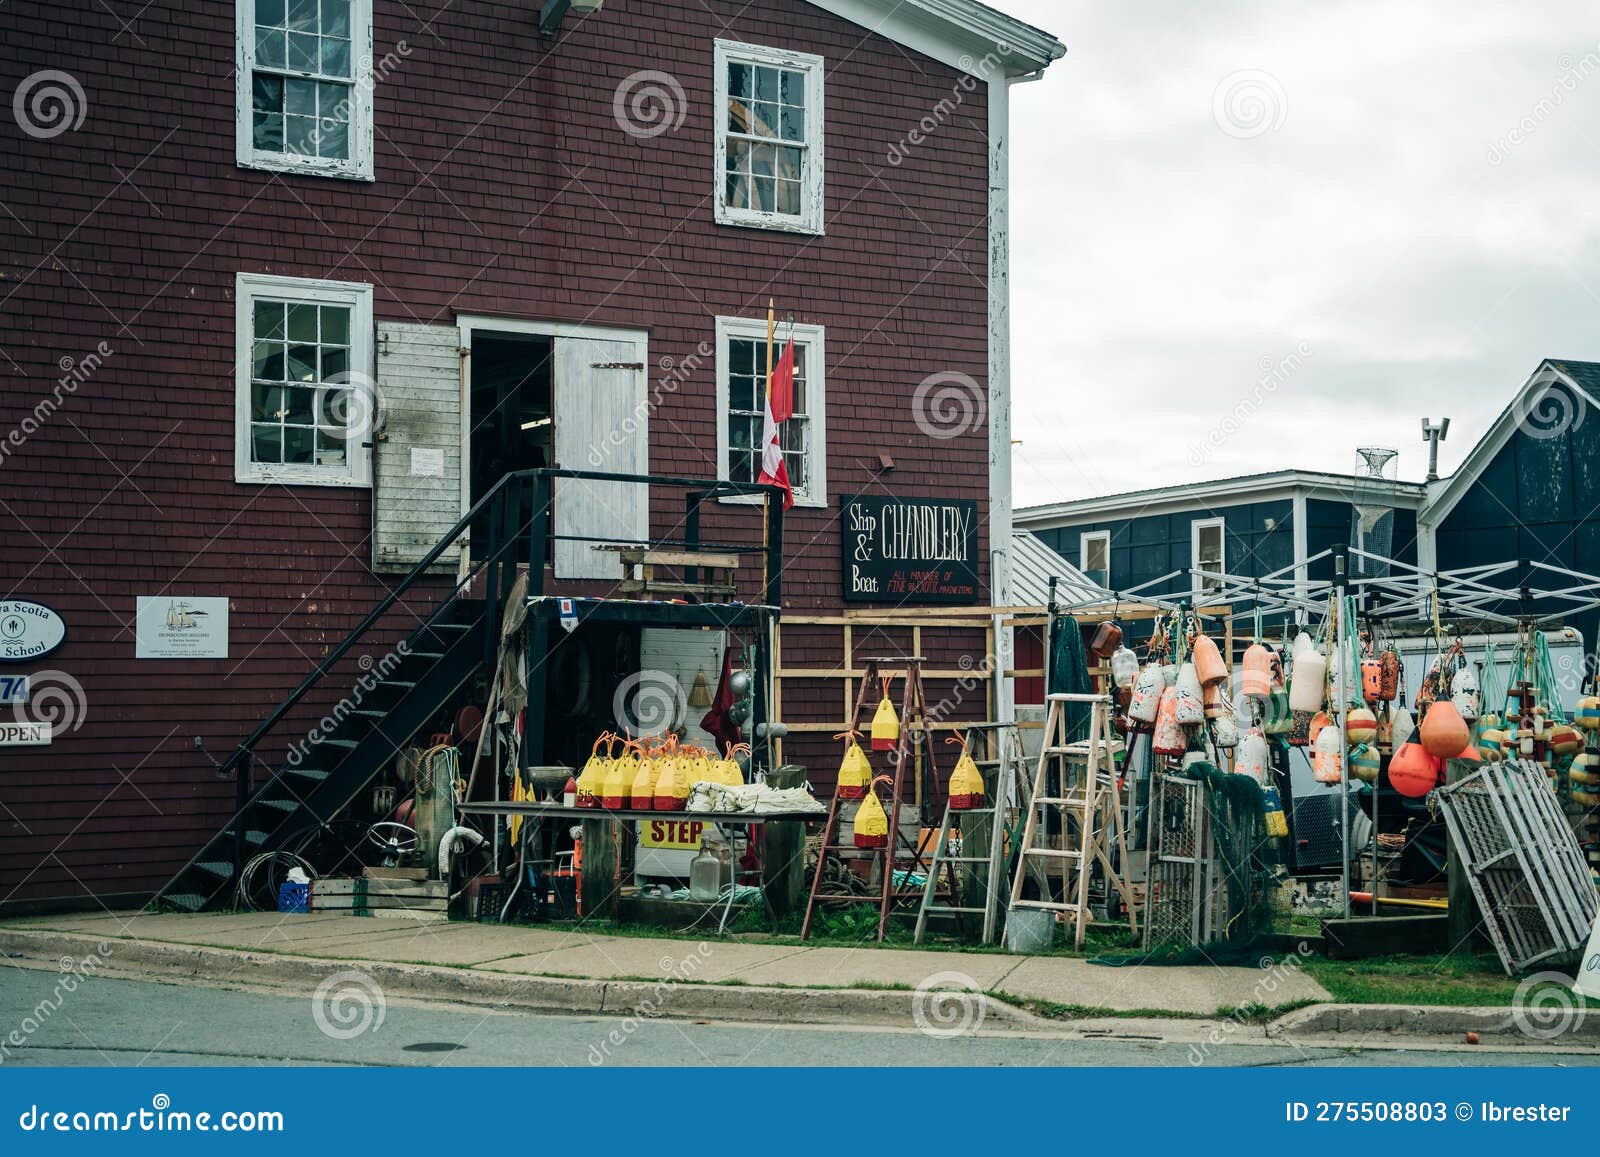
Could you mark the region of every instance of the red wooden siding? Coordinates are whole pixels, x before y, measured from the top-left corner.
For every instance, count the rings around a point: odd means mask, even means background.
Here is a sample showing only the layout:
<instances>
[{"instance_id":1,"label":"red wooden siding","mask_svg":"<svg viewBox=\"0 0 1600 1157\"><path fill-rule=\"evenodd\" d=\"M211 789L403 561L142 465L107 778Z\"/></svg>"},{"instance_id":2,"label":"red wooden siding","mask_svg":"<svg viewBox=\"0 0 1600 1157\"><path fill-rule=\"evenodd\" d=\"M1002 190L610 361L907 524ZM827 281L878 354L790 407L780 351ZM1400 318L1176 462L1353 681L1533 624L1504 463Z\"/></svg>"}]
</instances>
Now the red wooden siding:
<instances>
[{"instance_id":1,"label":"red wooden siding","mask_svg":"<svg viewBox=\"0 0 1600 1157\"><path fill-rule=\"evenodd\" d=\"M234 483L234 276L241 271L372 283L377 319L451 324L457 311L648 329L654 367L683 364L712 334L716 314L760 316L770 294L800 321L827 326L828 510L795 510L788 521L786 603L792 610L839 608L838 496L887 484L902 493L987 499L987 426L945 441L926 437L912 420L917 383L944 370L987 382L986 112L982 87L898 167L886 162L891 147L958 84L955 72L798 0L626 0L551 42L536 37L531 4L376 2L374 55L409 49L375 98L377 180L368 184L236 168L233 5L181 0L140 9L126 29L106 6L10 0L0 80L6 93L40 69L67 71L82 85L89 105L81 128L44 141L1 119L0 218L0 436L20 425L63 373L59 365L108 344L103 364L0 464L1 590L53 604L70 622L69 643L36 668L66 671L86 690L87 719L49 748L0 751L0 903L85 894L147 896L227 817L232 793L192 742L225 754L384 593L368 568L369 492ZM827 236L808 237L715 226L712 219L712 44L716 36L818 53L826 57ZM134 597L162 592L232 597L231 658L214 662L133 661ZM651 468L660 473L715 474L714 358L707 358L651 417ZM649 140L628 136L613 119L612 95L627 76L650 68L672 72L688 96L682 127ZM894 455L896 472L878 479L878 451ZM789 695L796 719L824 709ZM790 754L821 758L821 747L798 743Z\"/></svg>"}]
</instances>

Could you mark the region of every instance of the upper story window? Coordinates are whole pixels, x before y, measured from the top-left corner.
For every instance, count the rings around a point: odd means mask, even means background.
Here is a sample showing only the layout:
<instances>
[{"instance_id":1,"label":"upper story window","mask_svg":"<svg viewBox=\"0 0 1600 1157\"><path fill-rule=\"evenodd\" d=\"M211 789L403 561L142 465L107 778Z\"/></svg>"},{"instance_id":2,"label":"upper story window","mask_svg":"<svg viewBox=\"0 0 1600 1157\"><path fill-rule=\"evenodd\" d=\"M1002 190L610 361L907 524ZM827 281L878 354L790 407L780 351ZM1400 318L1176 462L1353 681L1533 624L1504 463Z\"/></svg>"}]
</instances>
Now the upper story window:
<instances>
[{"instance_id":1,"label":"upper story window","mask_svg":"<svg viewBox=\"0 0 1600 1157\"><path fill-rule=\"evenodd\" d=\"M237 162L242 166L369 180L373 175L370 65L372 0L237 0L238 48Z\"/></svg>"},{"instance_id":2,"label":"upper story window","mask_svg":"<svg viewBox=\"0 0 1600 1157\"><path fill-rule=\"evenodd\" d=\"M1090 580L1103 588L1110 588L1110 531L1093 531L1080 533L1080 568Z\"/></svg>"},{"instance_id":3,"label":"upper story window","mask_svg":"<svg viewBox=\"0 0 1600 1157\"><path fill-rule=\"evenodd\" d=\"M718 347L717 376L719 411L719 479L746 483L756 482L761 462L768 368L765 319L718 318L716 323ZM824 328L798 325L793 328L795 347L794 416L779 424L779 439L797 506L826 506ZM789 327L781 326L773 346L774 362L780 355Z\"/></svg>"},{"instance_id":4,"label":"upper story window","mask_svg":"<svg viewBox=\"0 0 1600 1157\"><path fill-rule=\"evenodd\" d=\"M823 232L823 60L819 56L717 40L715 46L716 94L716 221L723 223L818 234Z\"/></svg>"},{"instance_id":5,"label":"upper story window","mask_svg":"<svg viewBox=\"0 0 1600 1157\"><path fill-rule=\"evenodd\" d=\"M1225 520L1220 518L1193 521L1191 525L1193 569L1208 572L1205 576L1197 575L1193 576L1193 591L1197 594L1206 594L1221 590L1223 583L1219 575L1225 571Z\"/></svg>"},{"instance_id":6,"label":"upper story window","mask_svg":"<svg viewBox=\"0 0 1600 1157\"><path fill-rule=\"evenodd\" d=\"M321 485L366 485L370 479L371 416L376 410L376 389L372 377L372 290L368 285L240 274L237 280L236 473L237 481Z\"/></svg>"}]
</instances>

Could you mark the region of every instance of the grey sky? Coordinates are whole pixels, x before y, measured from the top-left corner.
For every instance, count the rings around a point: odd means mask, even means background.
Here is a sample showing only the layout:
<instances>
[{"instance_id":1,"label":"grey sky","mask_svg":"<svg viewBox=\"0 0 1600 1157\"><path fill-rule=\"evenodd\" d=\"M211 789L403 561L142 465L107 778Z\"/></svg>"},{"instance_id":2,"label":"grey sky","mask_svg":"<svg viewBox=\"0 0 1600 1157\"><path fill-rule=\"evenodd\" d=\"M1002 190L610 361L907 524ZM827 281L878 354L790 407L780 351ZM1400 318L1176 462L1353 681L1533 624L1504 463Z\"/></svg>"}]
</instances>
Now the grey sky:
<instances>
[{"instance_id":1,"label":"grey sky","mask_svg":"<svg viewBox=\"0 0 1600 1157\"><path fill-rule=\"evenodd\" d=\"M1442 465L1452 469L1545 355L1600 361L1600 21L1593 6L1563 1L1491 5L1395 0L1324 0L1320 3L990 0L1005 11L1055 33L1069 48L1041 82L1013 89L1013 362L1016 498L1020 505L1294 466L1349 471L1359 444L1400 448L1400 477L1421 478L1426 466L1418 419L1452 417ZM1269 367L1280 367L1275 388L1257 386Z\"/></svg>"}]
</instances>

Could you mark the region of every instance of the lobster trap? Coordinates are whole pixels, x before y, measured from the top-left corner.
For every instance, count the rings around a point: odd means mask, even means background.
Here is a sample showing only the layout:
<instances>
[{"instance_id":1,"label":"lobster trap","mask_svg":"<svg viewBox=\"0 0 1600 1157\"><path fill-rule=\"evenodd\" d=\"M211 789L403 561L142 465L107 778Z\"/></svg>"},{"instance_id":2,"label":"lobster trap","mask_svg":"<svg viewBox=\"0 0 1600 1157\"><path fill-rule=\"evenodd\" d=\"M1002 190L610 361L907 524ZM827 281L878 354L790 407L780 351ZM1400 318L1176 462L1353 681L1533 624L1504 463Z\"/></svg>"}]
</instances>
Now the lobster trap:
<instances>
[{"instance_id":1,"label":"lobster trap","mask_svg":"<svg viewBox=\"0 0 1600 1157\"><path fill-rule=\"evenodd\" d=\"M1528 760L1488 764L1457 783L1437 789L1433 796L1444 817L1489 935L1508 974L1579 951L1585 945L1600 904L1581 848L1549 784L1546 768Z\"/></svg>"},{"instance_id":2,"label":"lobster trap","mask_svg":"<svg viewBox=\"0 0 1600 1157\"><path fill-rule=\"evenodd\" d=\"M1177 772L1155 773L1147 841L1150 850L1145 948L1148 954L1182 954L1191 949L1203 949L1206 961L1251 954L1261 937L1272 933L1271 892L1275 875L1262 856L1271 843L1266 835L1264 805L1260 787L1249 777L1225 774L1209 764L1197 764Z\"/></svg>"}]
</instances>

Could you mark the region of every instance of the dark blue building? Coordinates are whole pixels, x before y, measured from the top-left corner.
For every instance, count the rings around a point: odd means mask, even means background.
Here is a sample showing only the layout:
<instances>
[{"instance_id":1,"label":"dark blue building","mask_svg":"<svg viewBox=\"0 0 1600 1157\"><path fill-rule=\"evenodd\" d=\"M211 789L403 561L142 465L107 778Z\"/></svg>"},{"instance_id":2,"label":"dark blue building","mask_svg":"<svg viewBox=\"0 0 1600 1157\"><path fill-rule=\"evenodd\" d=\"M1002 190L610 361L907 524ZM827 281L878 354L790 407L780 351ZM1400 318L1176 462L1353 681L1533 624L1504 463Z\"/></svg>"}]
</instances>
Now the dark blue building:
<instances>
[{"instance_id":1,"label":"dark blue building","mask_svg":"<svg viewBox=\"0 0 1600 1157\"><path fill-rule=\"evenodd\" d=\"M1600 363L1549 360L1542 362L1452 476L1427 482L1377 482L1348 475L1290 470L1022 508L1015 511L1015 526L1030 531L1095 580L1119 592L1142 587L1146 596L1203 596L1202 581L1188 574L1192 565L1248 578L1294 569L1295 577L1308 581L1331 577L1331 560L1307 562L1327 549L1353 543L1428 572L1510 561L1519 565L1487 580L1495 587L1548 589L1573 583L1535 568L1535 562L1600 576L1600 404ZM1357 502L1392 507L1388 547L1365 541L1353 508ZM1565 615L1593 647L1598 616L1585 612ZM1540 614L1563 611L1560 601L1533 599L1526 608ZM1492 609L1515 615L1521 606L1513 600Z\"/></svg>"}]
</instances>

